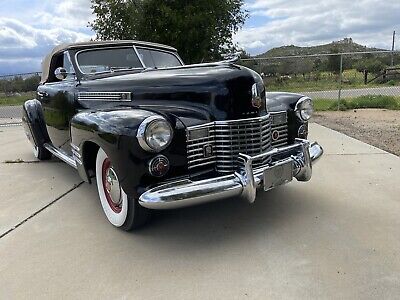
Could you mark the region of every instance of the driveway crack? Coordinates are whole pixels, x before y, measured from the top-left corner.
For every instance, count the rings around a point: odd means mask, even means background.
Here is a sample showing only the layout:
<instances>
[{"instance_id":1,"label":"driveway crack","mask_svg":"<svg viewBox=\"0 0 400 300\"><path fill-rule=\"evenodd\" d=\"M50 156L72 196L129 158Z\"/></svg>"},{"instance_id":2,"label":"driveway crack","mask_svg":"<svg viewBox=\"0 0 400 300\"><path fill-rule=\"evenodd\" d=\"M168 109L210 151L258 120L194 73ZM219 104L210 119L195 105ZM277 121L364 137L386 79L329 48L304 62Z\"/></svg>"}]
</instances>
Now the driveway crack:
<instances>
[{"instance_id":1,"label":"driveway crack","mask_svg":"<svg viewBox=\"0 0 400 300\"><path fill-rule=\"evenodd\" d=\"M40 213L54 204L73 191L80 187L84 182L84 181L81 182L75 185L67 191L38 210L33 213L29 216L23 220L19 222L19 223L0 235L0 239L11 233L13 231Z\"/></svg>"}]
</instances>

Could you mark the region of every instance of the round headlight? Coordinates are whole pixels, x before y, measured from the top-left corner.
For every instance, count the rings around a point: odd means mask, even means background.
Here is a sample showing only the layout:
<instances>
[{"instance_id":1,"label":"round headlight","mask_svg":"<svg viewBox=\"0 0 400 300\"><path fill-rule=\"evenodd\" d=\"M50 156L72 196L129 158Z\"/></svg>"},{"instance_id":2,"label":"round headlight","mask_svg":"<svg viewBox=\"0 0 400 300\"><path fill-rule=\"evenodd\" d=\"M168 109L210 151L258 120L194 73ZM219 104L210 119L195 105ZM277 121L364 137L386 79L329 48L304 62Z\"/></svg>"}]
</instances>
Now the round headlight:
<instances>
[{"instance_id":1,"label":"round headlight","mask_svg":"<svg viewBox=\"0 0 400 300\"><path fill-rule=\"evenodd\" d=\"M140 146L145 150L151 152L159 152L163 150L168 147L172 140L173 135L173 131L170 124L163 117L159 116L152 116L144 120L140 125L138 129L137 136Z\"/></svg>"},{"instance_id":2,"label":"round headlight","mask_svg":"<svg viewBox=\"0 0 400 300\"><path fill-rule=\"evenodd\" d=\"M314 112L313 104L311 99L307 97L302 97L297 103L295 109L296 115L303 121L307 121L310 119Z\"/></svg>"}]
</instances>

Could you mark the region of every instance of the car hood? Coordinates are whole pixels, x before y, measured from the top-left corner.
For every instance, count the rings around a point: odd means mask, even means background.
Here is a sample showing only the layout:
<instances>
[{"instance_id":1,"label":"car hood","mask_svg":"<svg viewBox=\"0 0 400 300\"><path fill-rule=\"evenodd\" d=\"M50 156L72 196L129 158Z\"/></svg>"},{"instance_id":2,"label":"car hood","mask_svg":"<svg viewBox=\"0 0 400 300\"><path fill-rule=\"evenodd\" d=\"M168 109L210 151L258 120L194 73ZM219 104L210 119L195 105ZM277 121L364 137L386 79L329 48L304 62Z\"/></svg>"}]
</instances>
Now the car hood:
<instances>
[{"instance_id":1,"label":"car hood","mask_svg":"<svg viewBox=\"0 0 400 300\"><path fill-rule=\"evenodd\" d=\"M257 116L265 112L265 88L259 75L253 71L247 68L230 64L206 64L158 70L146 70L140 73L116 75L90 80L82 81L79 92L113 92L118 91L131 92L132 101L129 105L153 108L157 111L172 111L183 119L191 119L195 113L202 120L224 120L253 117ZM263 100L260 107L256 107L252 101L252 86L256 83Z\"/></svg>"}]
</instances>

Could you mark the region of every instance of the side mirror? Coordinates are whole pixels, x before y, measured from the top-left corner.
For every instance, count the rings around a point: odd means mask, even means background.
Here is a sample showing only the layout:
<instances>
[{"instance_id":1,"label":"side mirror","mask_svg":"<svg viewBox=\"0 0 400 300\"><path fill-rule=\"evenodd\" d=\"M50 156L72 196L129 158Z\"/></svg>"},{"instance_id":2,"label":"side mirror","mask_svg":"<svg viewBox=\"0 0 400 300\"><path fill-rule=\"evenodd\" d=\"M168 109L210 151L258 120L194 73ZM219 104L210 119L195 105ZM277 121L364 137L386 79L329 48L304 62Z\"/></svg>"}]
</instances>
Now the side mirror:
<instances>
[{"instance_id":1,"label":"side mirror","mask_svg":"<svg viewBox=\"0 0 400 300\"><path fill-rule=\"evenodd\" d=\"M54 73L56 78L60 80L64 80L67 76L68 74L65 68L62 67L58 67L55 71Z\"/></svg>"}]
</instances>

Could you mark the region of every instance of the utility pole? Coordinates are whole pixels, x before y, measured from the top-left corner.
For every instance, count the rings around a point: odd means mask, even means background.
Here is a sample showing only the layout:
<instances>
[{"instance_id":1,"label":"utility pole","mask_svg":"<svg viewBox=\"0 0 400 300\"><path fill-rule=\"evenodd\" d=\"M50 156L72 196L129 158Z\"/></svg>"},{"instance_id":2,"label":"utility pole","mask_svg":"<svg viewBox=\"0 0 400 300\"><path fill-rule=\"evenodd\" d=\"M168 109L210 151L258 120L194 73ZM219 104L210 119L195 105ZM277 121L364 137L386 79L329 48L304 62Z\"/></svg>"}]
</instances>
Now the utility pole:
<instances>
[{"instance_id":1,"label":"utility pole","mask_svg":"<svg viewBox=\"0 0 400 300\"><path fill-rule=\"evenodd\" d=\"M391 58L391 65L393 68L394 64L394 57L395 41L395 37L396 33L397 32L393 31L392 47Z\"/></svg>"}]
</instances>

